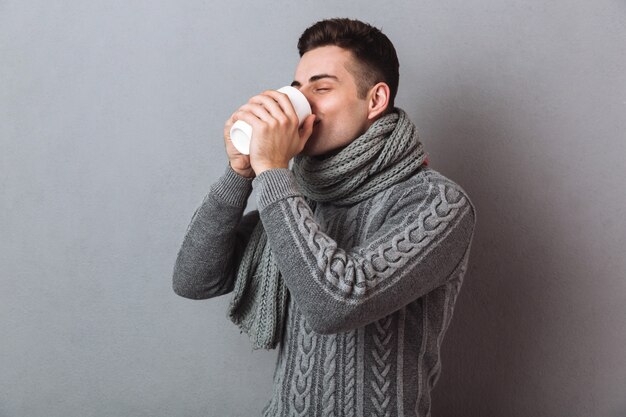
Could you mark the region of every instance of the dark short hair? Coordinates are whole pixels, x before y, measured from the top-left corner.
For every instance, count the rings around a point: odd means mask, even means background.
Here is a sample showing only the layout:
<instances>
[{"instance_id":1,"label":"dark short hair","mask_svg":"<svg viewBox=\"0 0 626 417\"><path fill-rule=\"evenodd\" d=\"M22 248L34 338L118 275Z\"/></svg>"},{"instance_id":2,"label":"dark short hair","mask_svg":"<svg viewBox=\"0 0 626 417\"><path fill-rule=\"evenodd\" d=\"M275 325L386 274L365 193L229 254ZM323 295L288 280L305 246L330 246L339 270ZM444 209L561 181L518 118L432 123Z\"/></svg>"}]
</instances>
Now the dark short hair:
<instances>
[{"instance_id":1,"label":"dark short hair","mask_svg":"<svg viewBox=\"0 0 626 417\"><path fill-rule=\"evenodd\" d=\"M334 18L320 21L314 24L305 30L298 41L298 47L300 58L307 52L319 47L333 45L351 51L356 60L358 68L353 68L351 72L355 77L360 98L365 98L368 90L378 82L384 82L390 87L390 99L388 109L393 108L399 81L399 63L395 49L389 38L378 29L362 21L343 18Z\"/></svg>"}]
</instances>

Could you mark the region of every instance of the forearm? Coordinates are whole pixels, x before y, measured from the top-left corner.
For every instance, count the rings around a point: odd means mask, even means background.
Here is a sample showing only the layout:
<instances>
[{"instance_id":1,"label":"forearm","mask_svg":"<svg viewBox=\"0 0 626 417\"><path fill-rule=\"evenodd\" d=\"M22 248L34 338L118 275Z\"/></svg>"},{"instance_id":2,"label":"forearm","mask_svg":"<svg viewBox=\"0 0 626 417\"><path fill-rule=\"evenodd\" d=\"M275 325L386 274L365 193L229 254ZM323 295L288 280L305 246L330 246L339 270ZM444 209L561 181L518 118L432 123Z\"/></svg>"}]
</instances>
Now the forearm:
<instances>
[{"instance_id":1,"label":"forearm","mask_svg":"<svg viewBox=\"0 0 626 417\"><path fill-rule=\"evenodd\" d=\"M400 201L392 221L361 245L351 248L340 248L315 220L310 208L299 194L289 174L278 171L260 175L255 184L259 189L259 210L272 248L276 253L277 262L290 292L313 328L320 333L334 333L362 326L387 315L443 284L458 269L466 254L474 227L474 213L470 203L463 195L454 196L438 186L425 186Z\"/></svg>"},{"instance_id":2,"label":"forearm","mask_svg":"<svg viewBox=\"0 0 626 417\"><path fill-rule=\"evenodd\" d=\"M241 177L229 168L225 174L213 185L192 217L176 259L173 274L173 288L176 293L186 298L199 299L209 298L231 292L238 256L247 241L253 225L258 219L255 213L249 214L242 220L247 199L251 191L251 180Z\"/></svg>"}]
</instances>

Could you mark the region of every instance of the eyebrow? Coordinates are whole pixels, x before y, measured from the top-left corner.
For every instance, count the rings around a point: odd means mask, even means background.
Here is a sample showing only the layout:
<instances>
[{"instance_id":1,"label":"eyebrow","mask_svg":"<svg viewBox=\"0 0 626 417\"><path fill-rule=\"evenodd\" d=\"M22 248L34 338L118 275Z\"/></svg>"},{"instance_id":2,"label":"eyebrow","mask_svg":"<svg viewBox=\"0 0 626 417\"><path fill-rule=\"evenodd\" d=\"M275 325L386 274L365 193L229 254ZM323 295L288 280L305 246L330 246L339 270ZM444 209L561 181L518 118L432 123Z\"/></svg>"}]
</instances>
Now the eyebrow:
<instances>
[{"instance_id":1,"label":"eyebrow","mask_svg":"<svg viewBox=\"0 0 626 417\"><path fill-rule=\"evenodd\" d=\"M309 78L309 83L312 83L321 79L329 78L338 81L338 77L328 74L318 74L320 75L315 75ZM294 80L291 84L291 86L296 87L300 87L303 85L299 82Z\"/></svg>"}]
</instances>

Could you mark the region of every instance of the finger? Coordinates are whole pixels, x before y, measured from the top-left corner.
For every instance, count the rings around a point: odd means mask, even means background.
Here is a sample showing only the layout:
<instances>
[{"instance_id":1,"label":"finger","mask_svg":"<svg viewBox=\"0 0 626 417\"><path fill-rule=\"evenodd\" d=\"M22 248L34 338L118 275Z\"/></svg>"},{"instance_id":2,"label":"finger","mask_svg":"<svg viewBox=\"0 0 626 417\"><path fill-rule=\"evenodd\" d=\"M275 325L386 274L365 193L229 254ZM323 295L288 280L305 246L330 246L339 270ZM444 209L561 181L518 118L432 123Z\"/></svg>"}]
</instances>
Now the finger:
<instances>
[{"instance_id":1,"label":"finger","mask_svg":"<svg viewBox=\"0 0 626 417\"><path fill-rule=\"evenodd\" d=\"M277 102L285 114L292 120L298 121L298 117L296 112L289 98L286 94L279 92L275 90L268 90L261 94L270 97Z\"/></svg>"},{"instance_id":2,"label":"finger","mask_svg":"<svg viewBox=\"0 0 626 417\"><path fill-rule=\"evenodd\" d=\"M233 113L230 116L226 121L224 127L224 137L229 140L230 140L230 131L232 127L237 120L237 119L236 115L239 110L238 110Z\"/></svg>"},{"instance_id":3,"label":"finger","mask_svg":"<svg viewBox=\"0 0 626 417\"><path fill-rule=\"evenodd\" d=\"M306 142L311 135L313 130L314 123L316 118L315 114L310 114L305 120L300 130L300 139Z\"/></svg>"},{"instance_id":4,"label":"finger","mask_svg":"<svg viewBox=\"0 0 626 417\"><path fill-rule=\"evenodd\" d=\"M233 112L226 121L225 124L225 129L230 129L235 122L236 121L235 117L235 113L237 112Z\"/></svg>"},{"instance_id":5,"label":"finger","mask_svg":"<svg viewBox=\"0 0 626 417\"><path fill-rule=\"evenodd\" d=\"M261 105L270 113L273 118L282 123L284 123L292 119L287 115L275 98L268 95L262 94L254 97L250 99L250 103Z\"/></svg>"},{"instance_id":6,"label":"finger","mask_svg":"<svg viewBox=\"0 0 626 417\"><path fill-rule=\"evenodd\" d=\"M239 111L243 111L248 112L256 116L257 118L266 122L271 122L274 118L270 113L267 108L260 104L250 102L240 107Z\"/></svg>"},{"instance_id":7,"label":"finger","mask_svg":"<svg viewBox=\"0 0 626 417\"><path fill-rule=\"evenodd\" d=\"M241 120L247 123L253 127L253 131L262 128L264 122L255 114L247 110L243 109L243 105L239 110L234 113L233 118L234 121Z\"/></svg>"},{"instance_id":8,"label":"finger","mask_svg":"<svg viewBox=\"0 0 626 417\"><path fill-rule=\"evenodd\" d=\"M235 114L234 113L225 121L224 128L224 138L229 140L230 138L230 130L235 122L234 117Z\"/></svg>"}]
</instances>

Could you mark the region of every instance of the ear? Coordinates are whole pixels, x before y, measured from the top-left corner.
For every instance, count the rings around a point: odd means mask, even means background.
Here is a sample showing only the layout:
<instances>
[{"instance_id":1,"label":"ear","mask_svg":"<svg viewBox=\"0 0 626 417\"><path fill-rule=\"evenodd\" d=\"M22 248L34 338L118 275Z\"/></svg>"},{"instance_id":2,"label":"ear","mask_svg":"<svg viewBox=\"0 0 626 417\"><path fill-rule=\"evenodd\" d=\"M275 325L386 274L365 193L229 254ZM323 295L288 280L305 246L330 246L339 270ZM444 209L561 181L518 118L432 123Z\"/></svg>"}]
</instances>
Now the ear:
<instances>
[{"instance_id":1,"label":"ear","mask_svg":"<svg viewBox=\"0 0 626 417\"><path fill-rule=\"evenodd\" d=\"M389 104L390 96L390 89L388 85L384 82L380 82L373 86L370 90L367 97L368 99L368 120L374 120L384 113L386 111Z\"/></svg>"}]
</instances>

